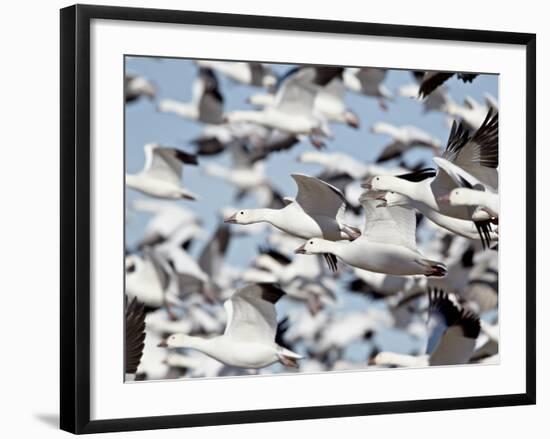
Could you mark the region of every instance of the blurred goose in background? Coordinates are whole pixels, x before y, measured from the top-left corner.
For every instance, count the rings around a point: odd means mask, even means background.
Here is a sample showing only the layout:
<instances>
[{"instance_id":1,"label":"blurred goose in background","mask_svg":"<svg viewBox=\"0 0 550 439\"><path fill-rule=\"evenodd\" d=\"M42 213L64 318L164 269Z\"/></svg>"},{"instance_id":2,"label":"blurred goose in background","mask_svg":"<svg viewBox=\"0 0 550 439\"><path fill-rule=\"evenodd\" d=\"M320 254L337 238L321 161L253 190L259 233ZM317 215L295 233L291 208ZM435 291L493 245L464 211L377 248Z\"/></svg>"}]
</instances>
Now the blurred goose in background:
<instances>
[{"instance_id":1,"label":"blurred goose in background","mask_svg":"<svg viewBox=\"0 0 550 439\"><path fill-rule=\"evenodd\" d=\"M415 82L402 85L397 89L397 95L399 96L417 100L422 104L424 113L427 113L432 111L445 112L449 105L454 105L454 102L445 86L439 86L427 96L420 96L420 88L424 72L420 71L411 72Z\"/></svg>"},{"instance_id":2,"label":"blurred goose in background","mask_svg":"<svg viewBox=\"0 0 550 439\"><path fill-rule=\"evenodd\" d=\"M345 88L341 76L336 76L325 85L317 87L313 105L315 113L318 113L329 122L343 123L353 128L359 128L360 121L355 113L346 107L345 100ZM247 100L248 103L260 107L272 106L276 104L276 95L269 93L267 94L255 94L250 96Z\"/></svg>"},{"instance_id":3,"label":"blurred goose in background","mask_svg":"<svg viewBox=\"0 0 550 439\"><path fill-rule=\"evenodd\" d=\"M195 337L184 334L172 334L158 346L172 348L189 348L198 350L229 366L258 369L279 362L288 367L297 367L297 362L302 356L276 344L275 339L277 327L276 312L274 304L284 295L284 291L272 284L259 284L247 286L236 291L224 305L228 317L225 331L223 335L207 338Z\"/></svg>"},{"instance_id":4,"label":"blurred goose in background","mask_svg":"<svg viewBox=\"0 0 550 439\"><path fill-rule=\"evenodd\" d=\"M400 366L427 366L461 364L468 363L475 349L476 340L480 333L480 320L478 316L463 309L457 304L451 300L448 294L442 290L432 289L429 293L430 303L428 321L428 330L429 336L425 355L414 356L390 352L380 352L373 360L373 364L377 365Z\"/></svg>"},{"instance_id":5,"label":"blurred goose in background","mask_svg":"<svg viewBox=\"0 0 550 439\"><path fill-rule=\"evenodd\" d=\"M325 118L314 109L314 102L317 94L318 86L325 85L336 76L341 74L341 68L324 68L304 67L291 70L282 78L275 96L275 101L273 105L269 105L260 110L250 111L232 111L225 116L225 120L230 123L239 122L253 122L271 128L280 130L300 137L309 136L313 145L318 148L325 146L319 137L333 137Z\"/></svg>"},{"instance_id":6,"label":"blurred goose in background","mask_svg":"<svg viewBox=\"0 0 550 439\"><path fill-rule=\"evenodd\" d=\"M144 148L146 161L143 170L136 174L126 174L125 179L127 186L150 196L169 199L182 199L195 200L197 196L181 186L181 180L183 164L197 165L197 161L196 156L177 149L156 144L146 144Z\"/></svg>"},{"instance_id":7,"label":"blurred goose in background","mask_svg":"<svg viewBox=\"0 0 550 439\"><path fill-rule=\"evenodd\" d=\"M345 208L346 201L342 193L334 187L316 178L302 174L291 174L298 187L298 195L282 209L241 209L225 220L225 222L244 225L262 222L266 222L283 231L293 236L305 239L313 237L322 237L329 240L352 240L360 237L360 231L351 226L341 223L339 219ZM325 256L330 268L336 271L336 261L334 256Z\"/></svg>"},{"instance_id":8,"label":"blurred goose in background","mask_svg":"<svg viewBox=\"0 0 550 439\"><path fill-rule=\"evenodd\" d=\"M376 176L364 183L364 187L371 190L397 192L423 204L439 213L461 219L472 220L473 208L458 206L451 206L438 198L448 195L450 191L458 187L454 172L450 172L448 163L463 169L496 192L498 187L498 114L493 115L489 110L482 126L471 136L461 123L458 127L455 121L452 127L446 149L441 158L435 156L434 160L438 166L438 170L435 175L425 172L422 179L409 179L392 176ZM489 214L487 217L474 222L485 243L490 242L490 234L491 228Z\"/></svg>"},{"instance_id":9,"label":"blurred goose in background","mask_svg":"<svg viewBox=\"0 0 550 439\"><path fill-rule=\"evenodd\" d=\"M157 106L157 111L165 113L172 113L180 117L209 124L222 124L224 99L218 87L218 82L216 77L211 69L201 68L193 84L191 102L181 102L170 99L166 99L160 100Z\"/></svg>"},{"instance_id":10,"label":"blurred goose in background","mask_svg":"<svg viewBox=\"0 0 550 439\"><path fill-rule=\"evenodd\" d=\"M390 313L385 309L381 309L370 307L364 311L347 312L333 317L324 328L317 346L317 352L325 352L332 349L340 350L345 348L354 341L372 338L372 334L392 326L394 322Z\"/></svg>"},{"instance_id":11,"label":"blurred goose in background","mask_svg":"<svg viewBox=\"0 0 550 439\"><path fill-rule=\"evenodd\" d=\"M132 209L139 212L154 214L148 222L141 238L138 244L138 248L143 249L144 247L156 245L166 240L180 231L185 230L188 235L188 240L182 244L187 249L190 245L192 240L204 237L205 230L200 226L198 217L195 212L183 206L172 202L153 199L137 199L132 204Z\"/></svg>"},{"instance_id":12,"label":"blurred goose in background","mask_svg":"<svg viewBox=\"0 0 550 439\"><path fill-rule=\"evenodd\" d=\"M492 110L494 113L498 113L498 104L493 96L489 94L485 94L483 105L468 95L464 100L464 105L462 106L455 103L451 102L446 106L445 111L451 116L459 119L470 131L474 131L480 128L485 121L487 113Z\"/></svg>"},{"instance_id":13,"label":"blurred goose in background","mask_svg":"<svg viewBox=\"0 0 550 439\"><path fill-rule=\"evenodd\" d=\"M150 309L157 309L165 303L165 291L168 287L169 279L167 274L157 256L155 256L152 250L146 249L141 257L139 254L130 254L125 257L125 289L130 301L135 298L140 302Z\"/></svg>"},{"instance_id":14,"label":"blurred goose in background","mask_svg":"<svg viewBox=\"0 0 550 439\"><path fill-rule=\"evenodd\" d=\"M407 151L415 147L429 148L437 155L441 146L440 141L432 136L428 133L414 126L400 126L400 127L383 122L377 122L371 126L371 132L377 134L384 134L391 137L392 142L386 146L375 162L380 163L393 159L401 157Z\"/></svg>"},{"instance_id":15,"label":"blurred goose in background","mask_svg":"<svg viewBox=\"0 0 550 439\"><path fill-rule=\"evenodd\" d=\"M419 97L425 97L429 95L446 81L452 77L456 75L458 79L466 83L471 82L478 76L478 74L472 73L462 73L446 72L428 71L423 74L420 84L419 91Z\"/></svg>"},{"instance_id":16,"label":"blurred goose in background","mask_svg":"<svg viewBox=\"0 0 550 439\"><path fill-rule=\"evenodd\" d=\"M362 235L358 238L351 242L339 241L334 242L316 238L310 239L295 251L298 253L311 254L328 253L334 255L350 266L375 272L396 275L420 275L441 277L446 275L446 268L443 263L426 258L418 251L416 241L416 216L412 210L399 207L376 208L374 201L365 192L360 199L365 212L365 223Z\"/></svg>"},{"instance_id":17,"label":"blurred goose in background","mask_svg":"<svg viewBox=\"0 0 550 439\"><path fill-rule=\"evenodd\" d=\"M130 381L135 380L135 376L143 354L145 335L145 312L144 305L138 302L135 296L130 302L125 295L126 306L125 315L125 341L124 345L125 351L124 357L125 365L125 379Z\"/></svg>"},{"instance_id":18,"label":"blurred goose in background","mask_svg":"<svg viewBox=\"0 0 550 439\"><path fill-rule=\"evenodd\" d=\"M277 78L272 69L264 64L256 62L231 62L202 60L198 60L197 63L200 67L212 69L226 76L236 82L246 85L264 87L271 87L275 86L277 82Z\"/></svg>"},{"instance_id":19,"label":"blurred goose in background","mask_svg":"<svg viewBox=\"0 0 550 439\"><path fill-rule=\"evenodd\" d=\"M354 92L373 97L378 98L380 107L384 110L387 110L386 100L394 99L391 93L383 83L386 77L387 69L373 68L346 68L343 74L343 81L346 88Z\"/></svg>"},{"instance_id":20,"label":"blurred goose in background","mask_svg":"<svg viewBox=\"0 0 550 439\"><path fill-rule=\"evenodd\" d=\"M125 102L128 103L133 102L137 100L142 96L146 96L151 100L155 98L156 92L156 88L152 82L142 76L131 74L126 74L124 82L124 90Z\"/></svg>"}]
</instances>

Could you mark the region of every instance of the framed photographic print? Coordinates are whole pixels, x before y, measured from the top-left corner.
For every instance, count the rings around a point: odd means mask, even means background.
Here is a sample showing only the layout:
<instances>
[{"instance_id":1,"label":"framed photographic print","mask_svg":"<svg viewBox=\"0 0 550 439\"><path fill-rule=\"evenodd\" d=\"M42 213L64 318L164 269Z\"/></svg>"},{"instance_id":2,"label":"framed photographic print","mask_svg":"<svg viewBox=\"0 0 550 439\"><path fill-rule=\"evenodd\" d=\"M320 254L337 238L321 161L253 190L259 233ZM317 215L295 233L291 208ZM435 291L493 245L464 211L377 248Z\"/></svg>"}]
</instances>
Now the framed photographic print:
<instances>
[{"instance_id":1,"label":"framed photographic print","mask_svg":"<svg viewBox=\"0 0 550 439\"><path fill-rule=\"evenodd\" d=\"M532 34L194 12L76 5L61 10L61 428L74 433L86 433L535 404L535 38Z\"/></svg>"}]
</instances>

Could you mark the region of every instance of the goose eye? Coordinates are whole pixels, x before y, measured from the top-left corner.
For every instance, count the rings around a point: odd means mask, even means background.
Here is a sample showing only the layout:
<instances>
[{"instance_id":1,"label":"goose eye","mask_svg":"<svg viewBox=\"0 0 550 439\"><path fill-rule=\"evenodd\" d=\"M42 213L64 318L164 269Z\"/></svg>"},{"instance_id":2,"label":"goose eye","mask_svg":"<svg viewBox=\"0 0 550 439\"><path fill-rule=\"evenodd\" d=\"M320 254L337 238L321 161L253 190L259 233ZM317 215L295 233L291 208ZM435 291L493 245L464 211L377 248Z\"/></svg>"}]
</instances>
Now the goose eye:
<instances>
[{"instance_id":1,"label":"goose eye","mask_svg":"<svg viewBox=\"0 0 550 439\"><path fill-rule=\"evenodd\" d=\"M310 241L310 244L313 245L313 241Z\"/></svg>"},{"instance_id":2,"label":"goose eye","mask_svg":"<svg viewBox=\"0 0 550 439\"><path fill-rule=\"evenodd\" d=\"M244 213L244 211L241 211L240 214L243 215Z\"/></svg>"},{"instance_id":3,"label":"goose eye","mask_svg":"<svg viewBox=\"0 0 550 439\"><path fill-rule=\"evenodd\" d=\"M376 177L376 181L379 181L379 177Z\"/></svg>"}]
</instances>

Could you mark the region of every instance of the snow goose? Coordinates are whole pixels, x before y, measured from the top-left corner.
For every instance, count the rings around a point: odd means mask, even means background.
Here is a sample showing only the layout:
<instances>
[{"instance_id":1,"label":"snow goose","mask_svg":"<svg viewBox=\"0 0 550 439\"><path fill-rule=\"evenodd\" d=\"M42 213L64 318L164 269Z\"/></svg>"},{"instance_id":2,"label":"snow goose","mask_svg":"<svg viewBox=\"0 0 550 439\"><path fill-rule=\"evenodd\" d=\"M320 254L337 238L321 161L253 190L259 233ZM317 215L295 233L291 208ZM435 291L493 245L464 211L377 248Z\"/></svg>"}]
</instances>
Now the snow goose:
<instances>
[{"instance_id":1,"label":"snow goose","mask_svg":"<svg viewBox=\"0 0 550 439\"><path fill-rule=\"evenodd\" d=\"M330 184L316 178L302 174L291 174L298 187L297 198L281 209L243 209L236 212L224 221L228 223L247 225L262 222L266 222L283 231L293 236L305 239L320 237L331 241L342 240L352 240L360 236L360 231L355 228L341 222L340 218L345 208L346 200L342 193ZM325 256L331 269L336 270L336 261L334 256Z\"/></svg>"},{"instance_id":2,"label":"snow goose","mask_svg":"<svg viewBox=\"0 0 550 439\"><path fill-rule=\"evenodd\" d=\"M359 128L360 121L358 117L354 112L347 108L344 100L345 94L345 89L341 76L335 76L326 86L318 86L314 101L314 112L317 112L329 122L343 123L353 128ZM276 102L276 94L254 94L247 99L247 102L255 106L262 107L273 106Z\"/></svg>"},{"instance_id":3,"label":"snow goose","mask_svg":"<svg viewBox=\"0 0 550 439\"><path fill-rule=\"evenodd\" d=\"M168 286L169 280L168 275L161 265L158 259L151 250L146 249L141 256L137 254L130 254L125 257L125 290L130 300L136 298L147 307L150 309L157 309L165 303L165 291Z\"/></svg>"},{"instance_id":4,"label":"snow goose","mask_svg":"<svg viewBox=\"0 0 550 439\"><path fill-rule=\"evenodd\" d=\"M347 347L353 342L371 338L373 334L382 330L392 327L394 323L392 315L385 309L371 307L364 311L359 311L347 312L335 315L333 317L324 328L315 349L316 353L325 353L330 350L336 349L341 351Z\"/></svg>"},{"instance_id":5,"label":"snow goose","mask_svg":"<svg viewBox=\"0 0 550 439\"><path fill-rule=\"evenodd\" d=\"M236 291L224 305L227 315L227 322L225 331L223 335L206 338L190 336L185 334L172 334L158 346L172 348L189 348L197 350L229 366L257 369L279 362L288 367L297 367L297 361L301 356L279 345L275 341L277 326L275 303L283 296L284 291L272 284L258 284L247 286Z\"/></svg>"},{"instance_id":6,"label":"snow goose","mask_svg":"<svg viewBox=\"0 0 550 439\"><path fill-rule=\"evenodd\" d=\"M371 132L377 134L384 134L391 137L392 142L386 146L377 159L377 163L384 162L396 158L401 157L405 152L414 147L419 147L428 148L438 154L441 145L439 141L428 133L414 126L396 126L383 122L377 122L371 126Z\"/></svg>"},{"instance_id":7,"label":"snow goose","mask_svg":"<svg viewBox=\"0 0 550 439\"><path fill-rule=\"evenodd\" d=\"M425 97L429 95L446 81L452 77L456 75L457 78L464 82L472 82L479 74L465 73L443 72L429 71L424 73L420 84L419 91L419 97Z\"/></svg>"},{"instance_id":8,"label":"snow goose","mask_svg":"<svg viewBox=\"0 0 550 439\"><path fill-rule=\"evenodd\" d=\"M147 224L139 242L138 248L142 249L147 246L154 246L166 240L170 237L183 230L189 235L189 240L183 244L186 249L191 243L191 239L199 239L203 237L205 232L203 228L199 225L199 220L196 214L189 209L173 202L154 199L138 199L132 203L131 208L136 211L154 215Z\"/></svg>"},{"instance_id":9,"label":"snow goose","mask_svg":"<svg viewBox=\"0 0 550 439\"><path fill-rule=\"evenodd\" d=\"M318 164L324 166L324 174L329 175L344 173L348 174L354 180L365 178L369 172L369 166L344 153L326 153L318 151L306 151L298 157L297 161L301 163Z\"/></svg>"},{"instance_id":10,"label":"snow goose","mask_svg":"<svg viewBox=\"0 0 550 439\"><path fill-rule=\"evenodd\" d=\"M484 99L484 103L480 103L471 97L467 96L464 101L464 105L462 106L451 101L446 106L444 111L451 116L459 119L469 130L474 131L478 129L484 122L488 111L491 110L498 113L498 105L494 97L489 94L485 94Z\"/></svg>"},{"instance_id":11,"label":"snow goose","mask_svg":"<svg viewBox=\"0 0 550 439\"><path fill-rule=\"evenodd\" d=\"M160 198L173 199L183 199L195 200L197 196L181 186L181 177L184 163L194 165L198 163L195 155L190 154L172 147L167 147L156 144L146 144L144 148L146 160L143 170L136 174L125 174L126 185L147 195Z\"/></svg>"},{"instance_id":12,"label":"snow goose","mask_svg":"<svg viewBox=\"0 0 550 439\"><path fill-rule=\"evenodd\" d=\"M452 173L448 172L450 164L463 169L479 181L496 191L498 186L498 113L493 116L491 109L487 114L485 121L479 129L470 137L463 124L453 123L446 149L441 158L434 158L439 167L437 173L426 170L404 176L376 176L364 183L364 187L377 191L387 191L400 193L413 200L420 202L442 214L461 219L472 220L473 208L462 206L451 206L447 203L438 199L459 186ZM490 239L489 234L491 228L489 214L485 219L473 221L486 242Z\"/></svg>"},{"instance_id":13,"label":"snow goose","mask_svg":"<svg viewBox=\"0 0 550 439\"><path fill-rule=\"evenodd\" d=\"M428 292L430 301L428 316L428 336L426 354L418 356L407 355L390 352L381 352L373 360L374 365L402 366L409 367L464 364L468 362L474 352L476 341L480 333L480 320L478 316L465 310L451 300L446 292L436 289L432 289Z\"/></svg>"},{"instance_id":14,"label":"snow goose","mask_svg":"<svg viewBox=\"0 0 550 439\"><path fill-rule=\"evenodd\" d=\"M387 108L385 100L391 100L393 97L390 91L385 86L383 82L386 76L386 70L377 68L346 68L343 74L343 80L345 87L354 92L373 97L378 98L380 107L385 111Z\"/></svg>"},{"instance_id":15,"label":"snow goose","mask_svg":"<svg viewBox=\"0 0 550 439\"><path fill-rule=\"evenodd\" d=\"M200 60L196 62L200 67L213 69L236 82L246 85L265 87L272 87L277 83L277 78L270 68L261 63L255 62L227 62L221 61Z\"/></svg>"},{"instance_id":16,"label":"snow goose","mask_svg":"<svg viewBox=\"0 0 550 439\"><path fill-rule=\"evenodd\" d=\"M335 68L323 68L305 67L292 70L283 78L276 94L275 103L260 110L254 111L232 111L225 116L225 120L230 123L237 122L250 122L276 129L298 136L309 136L313 145L318 148L325 145L318 137L333 137L327 122L319 113L314 110L314 103L319 85L325 85L335 76L341 73L341 69Z\"/></svg>"},{"instance_id":17,"label":"snow goose","mask_svg":"<svg viewBox=\"0 0 550 439\"><path fill-rule=\"evenodd\" d=\"M130 301L125 297L127 304L125 314L126 318L125 325L125 375L127 380L131 380L135 379L135 375L141 360L143 353L145 334L145 309L143 304L139 303L135 297Z\"/></svg>"},{"instance_id":18,"label":"snow goose","mask_svg":"<svg viewBox=\"0 0 550 439\"><path fill-rule=\"evenodd\" d=\"M387 207L398 206L405 207L417 210L433 223L457 235L473 240L481 240L483 246L488 246L490 241L498 241L499 237L497 233L491 230L487 230L488 236L485 232L480 233L474 222L470 220L465 220L456 218L442 214L432 209L425 204L398 193L394 192L387 192L375 198L381 202L377 207Z\"/></svg>"},{"instance_id":19,"label":"snow goose","mask_svg":"<svg viewBox=\"0 0 550 439\"><path fill-rule=\"evenodd\" d=\"M454 103L445 86L438 87L427 96L420 97L420 86L424 72L414 71L413 74L415 81L414 83L404 84L397 89L397 95L399 96L417 100L422 104L424 113L427 113L431 111L436 111L445 112L449 105L453 105Z\"/></svg>"},{"instance_id":20,"label":"snow goose","mask_svg":"<svg viewBox=\"0 0 550 439\"><path fill-rule=\"evenodd\" d=\"M126 74L124 84L124 94L126 103L133 102L140 98L142 96L146 96L150 99L154 99L156 94L156 89L154 85L147 79L145 77L132 74Z\"/></svg>"},{"instance_id":21,"label":"snow goose","mask_svg":"<svg viewBox=\"0 0 550 439\"><path fill-rule=\"evenodd\" d=\"M221 124L223 117L223 97L218 88L218 82L214 73L210 69L201 68L198 75L193 84L191 102L181 102L170 99L164 99L159 102L157 108L158 112L172 113L180 117L209 124Z\"/></svg>"},{"instance_id":22,"label":"snow goose","mask_svg":"<svg viewBox=\"0 0 550 439\"><path fill-rule=\"evenodd\" d=\"M376 208L373 200L365 193L361 196L360 201L365 211L366 219L363 234L352 242L339 241L335 242L317 238L311 239L297 249L296 253L314 254L325 253L334 255L350 266L375 272L396 275L420 275L441 277L446 275L446 268L443 263L428 259L418 251L416 243L416 216L412 210L400 207Z\"/></svg>"},{"instance_id":23,"label":"snow goose","mask_svg":"<svg viewBox=\"0 0 550 439\"><path fill-rule=\"evenodd\" d=\"M472 216L473 220L480 216L483 218L483 216L479 210L482 210L494 218L498 218L499 213L499 197L498 193L475 188L470 186L470 187L457 188L452 190L449 194L439 198L443 202L448 201L451 206L466 206L477 207Z\"/></svg>"}]
</instances>

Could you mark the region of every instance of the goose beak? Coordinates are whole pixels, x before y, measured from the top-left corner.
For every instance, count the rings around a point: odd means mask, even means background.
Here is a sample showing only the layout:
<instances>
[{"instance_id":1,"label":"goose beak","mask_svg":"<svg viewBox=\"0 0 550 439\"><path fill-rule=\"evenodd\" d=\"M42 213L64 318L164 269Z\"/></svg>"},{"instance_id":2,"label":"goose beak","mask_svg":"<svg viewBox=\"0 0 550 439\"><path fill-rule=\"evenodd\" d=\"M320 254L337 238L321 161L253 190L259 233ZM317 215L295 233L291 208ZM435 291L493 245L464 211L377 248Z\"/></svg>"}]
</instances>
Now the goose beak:
<instances>
[{"instance_id":1,"label":"goose beak","mask_svg":"<svg viewBox=\"0 0 550 439\"><path fill-rule=\"evenodd\" d=\"M234 213L234 214L224 220L224 223L235 224L237 223L237 217L236 219L237 213Z\"/></svg>"},{"instance_id":2,"label":"goose beak","mask_svg":"<svg viewBox=\"0 0 550 439\"><path fill-rule=\"evenodd\" d=\"M225 116L222 116L222 123L226 124L229 123L229 117L227 115L223 115Z\"/></svg>"},{"instance_id":3,"label":"goose beak","mask_svg":"<svg viewBox=\"0 0 550 439\"><path fill-rule=\"evenodd\" d=\"M157 347L164 347L164 348L168 347L168 345L166 341L167 340L164 340L160 341L157 345Z\"/></svg>"},{"instance_id":4,"label":"goose beak","mask_svg":"<svg viewBox=\"0 0 550 439\"><path fill-rule=\"evenodd\" d=\"M353 113L347 113L345 117L345 121L347 125L355 129L357 129L360 127L360 123L358 117Z\"/></svg>"},{"instance_id":5,"label":"goose beak","mask_svg":"<svg viewBox=\"0 0 550 439\"><path fill-rule=\"evenodd\" d=\"M378 208L385 207L387 207L387 200L386 200L384 195L380 195L380 196L375 197L375 200L381 201L381 203L375 206Z\"/></svg>"},{"instance_id":6,"label":"goose beak","mask_svg":"<svg viewBox=\"0 0 550 439\"><path fill-rule=\"evenodd\" d=\"M371 182L367 180L368 181L363 182L361 185L361 187L365 189L372 190L372 184Z\"/></svg>"},{"instance_id":7,"label":"goose beak","mask_svg":"<svg viewBox=\"0 0 550 439\"><path fill-rule=\"evenodd\" d=\"M450 202L450 198L448 193L447 195L444 195L437 198L437 201L441 203L448 203Z\"/></svg>"},{"instance_id":8,"label":"goose beak","mask_svg":"<svg viewBox=\"0 0 550 439\"><path fill-rule=\"evenodd\" d=\"M298 248L293 252L296 254L304 254L306 253L305 248L305 244L304 244Z\"/></svg>"}]
</instances>

